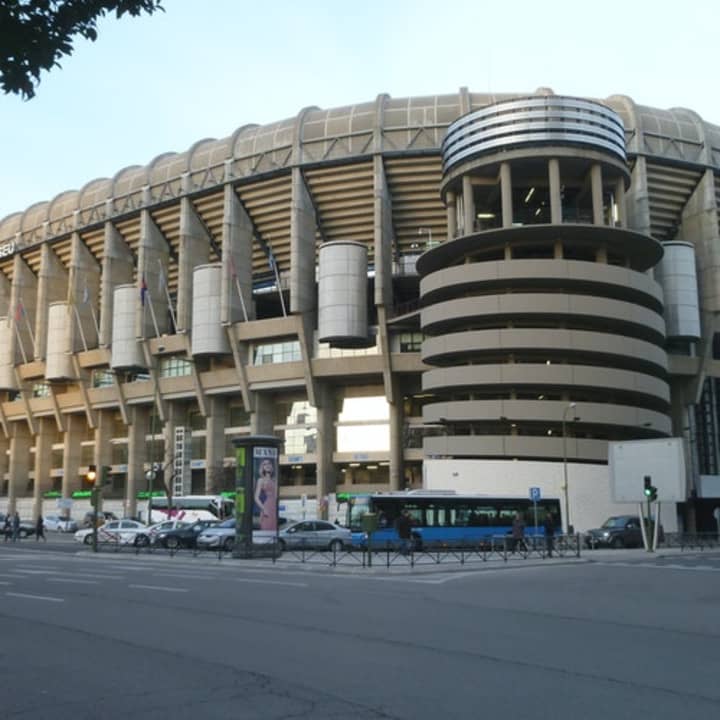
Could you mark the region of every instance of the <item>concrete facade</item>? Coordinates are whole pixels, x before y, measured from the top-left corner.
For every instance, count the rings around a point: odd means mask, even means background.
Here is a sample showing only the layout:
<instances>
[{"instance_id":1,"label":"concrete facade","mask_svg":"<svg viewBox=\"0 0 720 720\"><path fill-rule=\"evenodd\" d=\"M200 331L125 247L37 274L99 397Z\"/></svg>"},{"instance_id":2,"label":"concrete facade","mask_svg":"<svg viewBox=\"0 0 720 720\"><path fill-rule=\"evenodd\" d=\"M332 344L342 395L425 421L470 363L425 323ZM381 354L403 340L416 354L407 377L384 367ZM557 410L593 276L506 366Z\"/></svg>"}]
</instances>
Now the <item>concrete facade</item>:
<instances>
[{"instance_id":1,"label":"concrete facade","mask_svg":"<svg viewBox=\"0 0 720 720\"><path fill-rule=\"evenodd\" d=\"M306 107L297 117L264 126L244 125L228 138L200 141L184 153L162 154L145 167L132 166L0 220L0 505L36 513L46 504L81 494L87 464L109 465L112 482L106 500L134 515L152 463L171 467L173 428L184 425L192 434L192 492L233 489L232 436L271 433L281 438L281 500L324 500L336 492L399 489L423 484L423 460L569 464L605 504L608 490L602 480L608 441L679 436L687 438L689 476L685 517L702 527L713 477L720 475L718 362L714 348L717 318L720 130L688 110L647 108L620 94L603 100L566 98L544 89L524 96L475 94L464 88L453 94L411 98L380 96L371 102L327 110ZM322 343L318 329L318 269L320 247L333 242L355 243L367 249L367 339L361 343ZM218 267L217 312L202 311L213 347L192 342L194 270L209 265ZM692 332L668 334L663 278L682 278L682 295L670 304L698 317L683 322ZM667 243L682 243L682 265L657 271ZM519 488L478 474L476 492Z\"/></svg>"}]
</instances>

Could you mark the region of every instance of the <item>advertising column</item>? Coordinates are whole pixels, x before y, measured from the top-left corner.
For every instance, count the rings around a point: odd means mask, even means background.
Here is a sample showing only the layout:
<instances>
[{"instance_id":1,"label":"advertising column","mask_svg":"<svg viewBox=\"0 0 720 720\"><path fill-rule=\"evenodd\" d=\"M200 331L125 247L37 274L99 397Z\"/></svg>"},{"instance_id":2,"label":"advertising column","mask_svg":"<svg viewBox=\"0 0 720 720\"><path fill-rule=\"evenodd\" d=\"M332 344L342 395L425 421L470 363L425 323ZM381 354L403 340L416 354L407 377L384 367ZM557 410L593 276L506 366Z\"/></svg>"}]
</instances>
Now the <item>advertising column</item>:
<instances>
[{"instance_id":1,"label":"advertising column","mask_svg":"<svg viewBox=\"0 0 720 720\"><path fill-rule=\"evenodd\" d=\"M272 546L271 541L276 536L278 527L279 439L273 436L247 436L233 439L236 457L236 541L234 547L234 557L244 558L253 557L255 545L261 552Z\"/></svg>"}]
</instances>

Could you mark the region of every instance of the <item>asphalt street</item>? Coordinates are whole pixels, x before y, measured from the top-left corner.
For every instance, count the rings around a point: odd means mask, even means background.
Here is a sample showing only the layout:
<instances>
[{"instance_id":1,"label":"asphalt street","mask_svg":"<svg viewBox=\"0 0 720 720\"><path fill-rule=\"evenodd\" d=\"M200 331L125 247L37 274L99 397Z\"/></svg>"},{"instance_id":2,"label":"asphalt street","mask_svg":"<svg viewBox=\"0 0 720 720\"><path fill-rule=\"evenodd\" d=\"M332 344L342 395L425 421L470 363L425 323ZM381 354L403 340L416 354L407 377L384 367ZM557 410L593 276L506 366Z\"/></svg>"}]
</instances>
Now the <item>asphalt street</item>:
<instances>
[{"instance_id":1,"label":"asphalt street","mask_svg":"<svg viewBox=\"0 0 720 720\"><path fill-rule=\"evenodd\" d=\"M495 561L469 566L362 568L222 560L213 555L188 555L92 553L63 539L0 546L0 704L5 718L191 718L436 719L500 716L504 718L647 718L707 717L720 711L719 671L720 554L714 551L648 554L641 551L594 551L576 559Z\"/></svg>"}]
</instances>

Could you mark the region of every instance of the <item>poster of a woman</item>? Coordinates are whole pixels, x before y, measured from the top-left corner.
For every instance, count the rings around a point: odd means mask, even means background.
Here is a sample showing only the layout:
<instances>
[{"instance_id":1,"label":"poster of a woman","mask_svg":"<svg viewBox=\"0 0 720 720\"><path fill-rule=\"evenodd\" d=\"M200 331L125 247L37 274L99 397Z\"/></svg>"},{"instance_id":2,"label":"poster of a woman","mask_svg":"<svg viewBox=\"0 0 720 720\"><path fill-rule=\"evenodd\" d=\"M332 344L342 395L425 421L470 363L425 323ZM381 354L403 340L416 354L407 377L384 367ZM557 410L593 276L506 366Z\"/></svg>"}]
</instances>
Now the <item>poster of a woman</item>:
<instances>
[{"instance_id":1,"label":"poster of a woman","mask_svg":"<svg viewBox=\"0 0 720 720\"><path fill-rule=\"evenodd\" d=\"M275 449L265 448L256 448L255 452L259 454L254 459L255 471L254 510L255 520L253 524L261 530L275 531L277 527L277 501L278 489L276 467L276 457L270 454Z\"/></svg>"}]
</instances>

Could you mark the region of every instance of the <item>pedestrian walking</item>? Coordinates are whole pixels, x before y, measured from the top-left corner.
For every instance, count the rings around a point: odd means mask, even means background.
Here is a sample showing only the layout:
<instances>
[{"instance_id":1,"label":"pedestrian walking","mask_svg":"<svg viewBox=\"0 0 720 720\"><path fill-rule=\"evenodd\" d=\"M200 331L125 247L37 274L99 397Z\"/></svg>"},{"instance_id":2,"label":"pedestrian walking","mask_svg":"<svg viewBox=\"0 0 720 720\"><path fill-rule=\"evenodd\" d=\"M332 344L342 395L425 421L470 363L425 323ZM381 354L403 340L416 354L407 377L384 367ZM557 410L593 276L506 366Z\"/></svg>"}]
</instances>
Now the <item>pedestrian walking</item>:
<instances>
[{"instance_id":1,"label":"pedestrian walking","mask_svg":"<svg viewBox=\"0 0 720 720\"><path fill-rule=\"evenodd\" d=\"M36 524L36 530L35 534L36 538L36 542L42 538L46 543L46 538L44 532L44 520L42 514L39 514Z\"/></svg>"},{"instance_id":2,"label":"pedestrian walking","mask_svg":"<svg viewBox=\"0 0 720 720\"><path fill-rule=\"evenodd\" d=\"M12 541L15 542L20 539L19 538L20 524L20 520L19 513L16 511L13 516L12 521Z\"/></svg>"},{"instance_id":3,"label":"pedestrian walking","mask_svg":"<svg viewBox=\"0 0 720 720\"><path fill-rule=\"evenodd\" d=\"M522 515L520 512L516 512L512 522L511 537L511 551L513 554L521 543L525 550L527 552L527 547L525 543L524 536L525 523Z\"/></svg>"},{"instance_id":4,"label":"pedestrian walking","mask_svg":"<svg viewBox=\"0 0 720 720\"><path fill-rule=\"evenodd\" d=\"M10 540L12 532L11 521L11 516L8 514L6 514L4 519L2 531L4 536L4 542L8 542Z\"/></svg>"},{"instance_id":5,"label":"pedestrian walking","mask_svg":"<svg viewBox=\"0 0 720 720\"><path fill-rule=\"evenodd\" d=\"M547 553L548 557L552 557L554 548L555 522L552 512L548 510L546 513L544 521L544 529Z\"/></svg>"},{"instance_id":6,"label":"pedestrian walking","mask_svg":"<svg viewBox=\"0 0 720 720\"><path fill-rule=\"evenodd\" d=\"M395 520L395 528L398 534L400 541L400 550L403 555L407 555L411 551L412 545L412 525L407 511L403 511L399 517Z\"/></svg>"}]
</instances>

